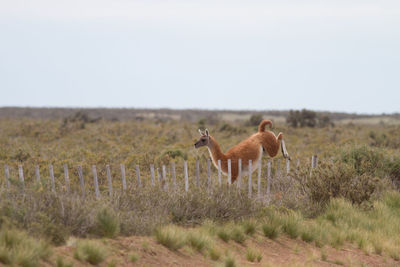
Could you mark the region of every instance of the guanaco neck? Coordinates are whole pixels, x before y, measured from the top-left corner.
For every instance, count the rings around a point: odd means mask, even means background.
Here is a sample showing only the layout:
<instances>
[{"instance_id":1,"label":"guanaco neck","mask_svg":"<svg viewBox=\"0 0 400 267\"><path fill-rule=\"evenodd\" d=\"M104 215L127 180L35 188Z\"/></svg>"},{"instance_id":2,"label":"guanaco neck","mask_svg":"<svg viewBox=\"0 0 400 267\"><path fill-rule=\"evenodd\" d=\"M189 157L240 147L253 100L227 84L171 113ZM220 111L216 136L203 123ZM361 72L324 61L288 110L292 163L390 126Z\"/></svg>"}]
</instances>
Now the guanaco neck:
<instances>
[{"instance_id":1,"label":"guanaco neck","mask_svg":"<svg viewBox=\"0 0 400 267\"><path fill-rule=\"evenodd\" d=\"M218 143L212 136L208 137L210 138L208 146L208 149L213 162L217 167L218 161L219 160L221 160L221 162L226 159L226 157L224 153L222 152Z\"/></svg>"}]
</instances>

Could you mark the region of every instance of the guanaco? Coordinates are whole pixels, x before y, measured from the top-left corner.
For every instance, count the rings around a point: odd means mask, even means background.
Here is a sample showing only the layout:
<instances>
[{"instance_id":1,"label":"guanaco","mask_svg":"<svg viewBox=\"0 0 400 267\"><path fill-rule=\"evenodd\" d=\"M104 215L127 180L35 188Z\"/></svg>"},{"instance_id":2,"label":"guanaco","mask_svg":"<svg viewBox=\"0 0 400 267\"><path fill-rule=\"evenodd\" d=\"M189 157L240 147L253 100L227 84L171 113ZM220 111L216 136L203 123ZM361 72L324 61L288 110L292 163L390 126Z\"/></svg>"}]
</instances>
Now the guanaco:
<instances>
[{"instance_id":1,"label":"guanaco","mask_svg":"<svg viewBox=\"0 0 400 267\"><path fill-rule=\"evenodd\" d=\"M265 131L266 124L272 128L272 122L269 120L263 120L259 125L258 132L249 137L230 149L224 154L215 138L212 137L207 129L203 133L199 128L199 132L201 136L199 140L194 144L195 148L199 148L203 146L207 146L213 163L216 168L218 168L218 160L221 160L221 170L224 175L227 175L228 171L228 159L231 159L231 178L233 183L238 178L238 160L241 159L242 163L242 175L248 175L249 171L249 160L252 160L252 164L251 173L256 170L264 152L266 151L270 157L275 157L278 153L280 146L284 158L290 158L286 148L282 133L279 133L277 137L272 131Z\"/></svg>"}]
</instances>

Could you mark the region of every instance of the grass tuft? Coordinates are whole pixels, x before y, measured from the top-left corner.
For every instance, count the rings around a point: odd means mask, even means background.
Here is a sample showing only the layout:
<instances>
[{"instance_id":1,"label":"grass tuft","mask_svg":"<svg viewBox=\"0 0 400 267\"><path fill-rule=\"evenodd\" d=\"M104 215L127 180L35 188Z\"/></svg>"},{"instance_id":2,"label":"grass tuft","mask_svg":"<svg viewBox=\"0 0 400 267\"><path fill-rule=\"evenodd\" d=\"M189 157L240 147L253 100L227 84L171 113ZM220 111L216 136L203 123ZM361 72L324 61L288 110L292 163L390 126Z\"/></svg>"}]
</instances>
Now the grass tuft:
<instances>
[{"instance_id":1,"label":"grass tuft","mask_svg":"<svg viewBox=\"0 0 400 267\"><path fill-rule=\"evenodd\" d=\"M221 252L218 248L214 247L211 247L209 250L209 254L211 259L214 261L216 261L220 259L221 257Z\"/></svg>"},{"instance_id":2,"label":"grass tuft","mask_svg":"<svg viewBox=\"0 0 400 267\"><path fill-rule=\"evenodd\" d=\"M250 236L253 236L256 232L257 226L255 222L251 220L246 220L248 221L244 221L242 225L243 227L243 229L245 233L246 234Z\"/></svg>"},{"instance_id":3,"label":"grass tuft","mask_svg":"<svg viewBox=\"0 0 400 267\"><path fill-rule=\"evenodd\" d=\"M187 241L190 246L199 252L203 252L204 250L210 246L210 240L204 233L196 232L192 232L188 234Z\"/></svg>"},{"instance_id":4,"label":"grass tuft","mask_svg":"<svg viewBox=\"0 0 400 267\"><path fill-rule=\"evenodd\" d=\"M234 257L230 255L226 257L225 262L225 267L236 267L236 261Z\"/></svg>"},{"instance_id":5,"label":"grass tuft","mask_svg":"<svg viewBox=\"0 0 400 267\"><path fill-rule=\"evenodd\" d=\"M230 238L231 238L229 233L224 227L220 227L220 229L218 229L217 234L218 237L225 242L229 242Z\"/></svg>"},{"instance_id":6,"label":"grass tuft","mask_svg":"<svg viewBox=\"0 0 400 267\"><path fill-rule=\"evenodd\" d=\"M243 231L240 227L234 227L231 232L231 239L240 244L243 244L245 242L246 238L246 237Z\"/></svg>"},{"instance_id":7,"label":"grass tuft","mask_svg":"<svg viewBox=\"0 0 400 267\"><path fill-rule=\"evenodd\" d=\"M157 229L155 232L155 237L158 243L159 243L164 246L173 251L175 251L183 247L186 243L186 236L182 231L182 230L175 226L172 225Z\"/></svg>"},{"instance_id":8,"label":"grass tuft","mask_svg":"<svg viewBox=\"0 0 400 267\"><path fill-rule=\"evenodd\" d=\"M99 235L110 238L116 237L119 234L120 230L120 224L117 216L106 207L104 207L97 213L96 220L96 229Z\"/></svg>"},{"instance_id":9,"label":"grass tuft","mask_svg":"<svg viewBox=\"0 0 400 267\"><path fill-rule=\"evenodd\" d=\"M107 251L105 247L99 243L95 241L89 240L82 240L78 241L77 246L74 253L74 257L79 260L81 261L85 261L93 265L96 265L104 261L106 257L107 253Z\"/></svg>"},{"instance_id":10,"label":"grass tuft","mask_svg":"<svg viewBox=\"0 0 400 267\"><path fill-rule=\"evenodd\" d=\"M260 262L262 258L262 256L260 252L258 250L252 249L250 249L250 248L246 250L246 259L251 262L256 262L254 261Z\"/></svg>"}]
</instances>

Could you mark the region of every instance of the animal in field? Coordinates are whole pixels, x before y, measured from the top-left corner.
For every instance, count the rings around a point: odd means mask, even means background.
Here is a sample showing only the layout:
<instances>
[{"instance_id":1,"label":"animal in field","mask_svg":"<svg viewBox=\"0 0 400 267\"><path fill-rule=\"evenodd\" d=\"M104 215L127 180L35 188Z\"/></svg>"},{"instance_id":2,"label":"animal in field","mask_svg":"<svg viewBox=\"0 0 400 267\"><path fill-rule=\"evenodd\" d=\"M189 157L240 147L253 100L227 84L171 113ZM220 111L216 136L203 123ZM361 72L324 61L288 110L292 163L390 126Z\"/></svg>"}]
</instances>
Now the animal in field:
<instances>
[{"instance_id":1,"label":"animal in field","mask_svg":"<svg viewBox=\"0 0 400 267\"><path fill-rule=\"evenodd\" d=\"M235 146L231 148L225 153L222 152L220 146L214 137L212 137L207 129L203 133L199 128L199 132L201 136L199 140L194 144L195 148L199 148L205 146L208 148L213 164L218 168L218 160L221 160L221 170L224 175L227 175L228 171L228 159L231 159L231 178L233 183L237 179L239 170L238 167L238 162L240 158L242 162L242 175L248 175L250 170L252 172L256 170L264 152L266 152L270 157L274 157L277 155L280 147L284 157L290 159L289 155L286 148L282 133L279 133L277 137L273 132L265 129L268 124L272 129L272 122L269 120L263 120L259 125L258 132L252 135ZM252 160L252 167L249 171L249 160Z\"/></svg>"}]
</instances>

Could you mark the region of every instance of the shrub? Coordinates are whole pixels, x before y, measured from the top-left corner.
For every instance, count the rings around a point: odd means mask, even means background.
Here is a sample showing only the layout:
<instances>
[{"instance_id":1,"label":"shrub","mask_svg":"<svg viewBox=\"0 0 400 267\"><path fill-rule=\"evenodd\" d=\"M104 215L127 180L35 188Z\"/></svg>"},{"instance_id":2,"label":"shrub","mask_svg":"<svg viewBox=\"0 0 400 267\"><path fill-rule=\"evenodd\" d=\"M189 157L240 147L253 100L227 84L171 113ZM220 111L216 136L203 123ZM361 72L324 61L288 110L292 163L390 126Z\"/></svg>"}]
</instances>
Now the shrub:
<instances>
[{"instance_id":1,"label":"shrub","mask_svg":"<svg viewBox=\"0 0 400 267\"><path fill-rule=\"evenodd\" d=\"M229 242L230 238L231 238L229 233L225 228L221 227L217 232L217 236L225 242Z\"/></svg>"},{"instance_id":2,"label":"shrub","mask_svg":"<svg viewBox=\"0 0 400 267\"><path fill-rule=\"evenodd\" d=\"M278 223L271 220L262 225L262 229L264 236L265 236L271 239L276 239L278 236L280 232L280 226Z\"/></svg>"},{"instance_id":3,"label":"shrub","mask_svg":"<svg viewBox=\"0 0 400 267\"><path fill-rule=\"evenodd\" d=\"M78 241L77 246L74 253L74 257L79 260L81 261L85 261L93 265L97 265L105 260L107 254L107 250L102 245L95 241L87 240L80 240L82 241Z\"/></svg>"},{"instance_id":4,"label":"shrub","mask_svg":"<svg viewBox=\"0 0 400 267\"><path fill-rule=\"evenodd\" d=\"M289 235L289 237L294 239L298 237L300 233L301 222L301 218L300 214L293 212L289 213L289 214L282 217L282 231Z\"/></svg>"},{"instance_id":5,"label":"shrub","mask_svg":"<svg viewBox=\"0 0 400 267\"><path fill-rule=\"evenodd\" d=\"M204 249L210 246L210 239L203 233L196 232L192 232L188 234L187 241L190 246L199 252L203 252Z\"/></svg>"},{"instance_id":6,"label":"shrub","mask_svg":"<svg viewBox=\"0 0 400 267\"><path fill-rule=\"evenodd\" d=\"M263 119L263 116L260 114L252 114L247 124L250 126L258 126Z\"/></svg>"},{"instance_id":7,"label":"shrub","mask_svg":"<svg viewBox=\"0 0 400 267\"><path fill-rule=\"evenodd\" d=\"M305 189L305 192L312 201L320 205L326 204L331 198L343 197L351 201L351 202L359 204L365 201L368 201L377 189L380 183L379 179L372 177L367 174L358 174L352 166L338 162L335 164L323 162L315 169L313 169L311 177L307 170L301 169L295 173L296 180L297 178Z\"/></svg>"},{"instance_id":8,"label":"shrub","mask_svg":"<svg viewBox=\"0 0 400 267\"><path fill-rule=\"evenodd\" d=\"M254 261L260 262L262 258L262 256L260 252L254 249L250 249L250 248L246 250L246 259L251 262L256 262Z\"/></svg>"},{"instance_id":9,"label":"shrub","mask_svg":"<svg viewBox=\"0 0 400 267\"><path fill-rule=\"evenodd\" d=\"M155 237L157 241L157 242L171 250L175 251L179 249L185 245L186 243L186 237L182 230L175 226L171 225L166 227L158 228L155 232Z\"/></svg>"},{"instance_id":10,"label":"shrub","mask_svg":"<svg viewBox=\"0 0 400 267\"><path fill-rule=\"evenodd\" d=\"M240 244L243 244L245 242L246 238L246 237L242 229L238 227L234 227L231 232L231 239Z\"/></svg>"},{"instance_id":11,"label":"shrub","mask_svg":"<svg viewBox=\"0 0 400 267\"><path fill-rule=\"evenodd\" d=\"M118 218L109 208L105 207L104 207L97 213L96 220L95 232L101 236L111 238L117 236L120 230L120 226Z\"/></svg>"},{"instance_id":12,"label":"shrub","mask_svg":"<svg viewBox=\"0 0 400 267\"><path fill-rule=\"evenodd\" d=\"M29 267L40 266L40 262L49 258L51 251L49 245L43 241L34 239L30 237L23 231L18 230L14 229L7 229L3 227L0 231L0 262L4 264L25 266Z\"/></svg>"},{"instance_id":13,"label":"shrub","mask_svg":"<svg viewBox=\"0 0 400 267\"><path fill-rule=\"evenodd\" d=\"M236 267L236 262L234 257L230 255L226 257L225 262L225 267Z\"/></svg>"},{"instance_id":14,"label":"shrub","mask_svg":"<svg viewBox=\"0 0 400 267\"><path fill-rule=\"evenodd\" d=\"M209 254L211 259L215 261L219 260L221 257L221 252L218 248L214 247L213 247L209 249Z\"/></svg>"},{"instance_id":15,"label":"shrub","mask_svg":"<svg viewBox=\"0 0 400 267\"><path fill-rule=\"evenodd\" d=\"M244 221L242 225L244 230L245 234L252 236L255 234L256 230L256 223L254 221L250 220L245 220L247 221Z\"/></svg>"}]
</instances>

